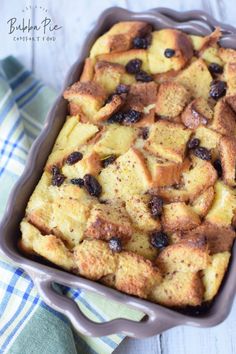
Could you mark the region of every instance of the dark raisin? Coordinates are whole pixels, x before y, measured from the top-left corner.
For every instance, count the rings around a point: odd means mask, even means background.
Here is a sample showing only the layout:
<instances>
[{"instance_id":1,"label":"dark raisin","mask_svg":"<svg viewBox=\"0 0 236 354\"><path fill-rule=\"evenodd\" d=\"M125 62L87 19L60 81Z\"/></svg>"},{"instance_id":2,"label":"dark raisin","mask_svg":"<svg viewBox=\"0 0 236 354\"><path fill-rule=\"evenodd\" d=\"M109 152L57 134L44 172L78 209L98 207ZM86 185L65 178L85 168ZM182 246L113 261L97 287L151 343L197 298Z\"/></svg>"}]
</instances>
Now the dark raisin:
<instances>
[{"instance_id":1,"label":"dark raisin","mask_svg":"<svg viewBox=\"0 0 236 354\"><path fill-rule=\"evenodd\" d=\"M89 174L86 174L84 177L84 185L86 189L91 196L99 197L101 195L102 189L101 185L99 183L95 177Z\"/></svg>"},{"instance_id":2,"label":"dark raisin","mask_svg":"<svg viewBox=\"0 0 236 354\"><path fill-rule=\"evenodd\" d=\"M151 233L150 238L150 242L153 247L160 249L162 249L168 246L169 244L169 242L168 235L163 232L159 231L155 231Z\"/></svg>"},{"instance_id":3,"label":"dark raisin","mask_svg":"<svg viewBox=\"0 0 236 354\"><path fill-rule=\"evenodd\" d=\"M213 165L217 172L219 178L223 177L222 176L222 171L223 173L222 168L221 161L218 159L214 161Z\"/></svg>"},{"instance_id":4,"label":"dark raisin","mask_svg":"<svg viewBox=\"0 0 236 354\"><path fill-rule=\"evenodd\" d=\"M127 73L131 74L135 74L139 72L141 68L142 62L142 60L138 59L132 59L134 60L131 60L126 64L125 68L127 72Z\"/></svg>"},{"instance_id":5,"label":"dark raisin","mask_svg":"<svg viewBox=\"0 0 236 354\"><path fill-rule=\"evenodd\" d=\"M153 79L149 74L148 75L145 71L141 70L139 72L135 74L135 78L137 81L144 82L149 82L153 81Z\"/></svg>"},{"instance_id":6,"label":"dark raisin","mask_svg":"<svg viewBox=\"0 0 236 354\"><path fill-rule=\"evenodd\" d=\"M135 123L139 121L142 117L142 113L138 111L130 109L130 110L125 113L125 116L124 123L128 124L133 123Z\"/></svg>"},{"instance_id":7,"label":"dark raisin","mask_svg":"<svg viewBox=\"0 0 236 354\"><path fill-rule=\"evenodd\" d=\"M194 149L193 150L194 155L198 157L203 160L211 160L211 154L209 150L203 147L198 147Z\"/></svg>"},{"instance_id":8,"label":"dark raisin","mask_svg":"<svg viewBox=\"0 0 236 354\"><path fill-rule=\"evenodd\" d=\"M217 74L222 74L223 72L223 67L220 65L216 63L212 63L210 64L209 64L208 68L210 72L212 75Z\"/></svg>"},{"instance_id":9,"label":"dark raisin","mask_svg":"<svg viewBox=\"0 0 236 354\"><path fill-rule=\"evenodd\" d=\"M150 200L148 205L151 213L152 217L156 219L157 218L162 214L163 206L163 201L161 197L157 196L152 196Z\"/></svg>"},{"instance_id":10,"label":"dark raisin","mask_svg":"<svg viewBox=\"0 0 236 354\"><path fill-rule=\"evenodd\" d=\"M84 180L81 178L73 178L72 180L71 178L71 183L74 185L78 185L80 187L84 186Z\"/></svg>"},{"instance_id":11,"label":"dark raisin","mask_svg":"<svg viewBox=\"0 0 236 354\"><path fill-rule=\"evenodd\" d=\"M62 174L61 173L54 175L52 178L52 184L53 186L57 186L58 187L62 185L65 179L65 176Z\"/></svg>"},{"instance_id":12,"label":"dark raisin","mask_svg":"<svg viewBox=\"0 0 236 354\"><path fill-rule=\"evenodd\" d=\"M118 253L122 251L122 243L120 238L116 237L113 237L109 240L108 245L109 243L109 248L114 252L118 252Z\"/></svg>"},{"instance_id":13,"label":"dark raisin","mask_svg":"<svg viewBox=\"0 0 236 354\"><path fill-rule=\"evenodd\" d=\"M77 151L76 151L72 153L67 157L66 162L68 165L72 165L76 163L82 159L83 158L83 154L81 152Z\"/></svg>"},{"instance_id":14,"label":"dark raisin","mask_svg":"<svg viewBox=\"0 0 236 354\"><path fill-rule=\"evenodd\" d=\"M149 128L147 127L143 127L142 129L141 127L140 135L142 138L142 139L146 140L148 138L149 134Z\"/></svg>"},{"instance_id":15,"label":"dark raisin","mask_svg":"<svg viewBox=\"0 0 236 354\"><path fill-rule=\"evenodd\" d=\"M129 91L129 86L124 84L119 84L116 88L116 94L121 95L119 94L128 93Z\"/></svg>"},{"instance_id":16,"label":"dark raisin","mask_svg":"<svg viewBox=\"0 0 236 354\"><path fill-rule=\"evenodd\" d=\"M114 162L116 160L116 156L114 155L112 155L106 158L101 161L102 167L105 168L110 164Z\"/></svg>"},{"instance_id":17,"label":"dark raisin","mask_svg":"<svg viewBox=\"0 0 236 354\"><path fill-rule=\"evenodd\" d=\"M172 58L175 54L175 50L170 48L166 48L168 49L165 49L164 54L166 58Z\"/></svg>"},{"instance_id":18,"label":"dark raisin","mask_svg":"<svg viewBox=\"0 0 236 354\"><path fill-rule=\"evenodd\" d=\"M56 166L54 165L51 170L52 175L55 176L59 174L60 174L60 169Z\"/></svg>"},{"instance_id":19,"label":"dark raisin","mask_svg":"<svg viewBox=\"0 0 236 354\"><path fill-rule=\"evenodd\" d=\"M225 81L215 80L211 82L210 91L210 95L213 99L217 100L222 97L226 94L226 90L227 86Z\"/></svg>"},{"instance_id":20,"label":"dark raisin","mask_svg":"<svg viewBox=\"0 0 236 354\"><path fill-rule=\"evenodd\" d=\"M188 148L191 149L198 147L200 144L200 140L196 138L192 138L194 139L190 139L188 143Z\"/></svg>"},{"instance_id":21,"label":"dark raisin","mask_svg":"<svg viewBox=\"0 0 236 354\"><path fill-rule=\"evenodd\" d=\"M148 37L135 37L133 40L133 48L140 49L147 49L150 43L150 41Z\"/></svg>"},{"instance_id":22,"label":"dark raisin","mask_svg":"<svg viewBox=\"0 0 236 354\"><path fill-rule=\"evenodd\" d=\"M123 112L118 112L114 114L106 121L109 123L122 123L124 121L125 117L125 113Z\"/></svg>"}]
</instances>

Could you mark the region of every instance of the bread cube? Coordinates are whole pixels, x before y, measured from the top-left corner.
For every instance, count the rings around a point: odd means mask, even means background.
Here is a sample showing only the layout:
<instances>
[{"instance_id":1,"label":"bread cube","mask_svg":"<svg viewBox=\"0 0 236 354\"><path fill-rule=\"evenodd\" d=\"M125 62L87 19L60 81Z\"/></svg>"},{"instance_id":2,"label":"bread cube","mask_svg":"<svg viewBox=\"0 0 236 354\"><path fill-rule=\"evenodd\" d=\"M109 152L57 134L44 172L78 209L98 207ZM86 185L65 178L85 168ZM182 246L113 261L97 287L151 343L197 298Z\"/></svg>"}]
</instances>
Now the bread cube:
<instances>
[{"instance_id":1,"label":"bread cube","mask_svg":"<svg viewBox=\"0 0 236 354\"><path fill-rule=\"evenodd\" d=\"M182 188L174 188L174 186L173 186L171 187L158 188L158 193L162 198L165 202L169 203L176 202L188 202L190 197L189 192Z\"/></svg>"},{"instance_id":2,"label":"bread cube","mask_svg":"<svg viewBox=\"0 0 236 354\"><path fill-rule=\"evenodd\" d=\"M156 188L160 187L171 186L177 184L181 181L182 174L183 172L188 170L190 166L190 161L187 159L180 163L175 163L170 161L162 160L157 158L153 155L147 154L145 154L146 162L147 160L147 165L151 173L152 177L152 188Z\"/></svg>"},{"instance_id":3,"label":"bread cube","mask_svg":"<svg viewBox=\"0 0 236 354\"><path fill-rule=\"evenodd\" d=\"M216 132L215 131L210 129L207 127L203 126L199 126L195 131L194 139L195 138L196 138L200 140L200 145L210 150L213 158L218 158L219 154L219 149L221 134Z\"/></svg>"},{"instance_id":4,"label":"bread cube","mask_svg":"<svg viewBox=\"0 0 236 354\"><path fill-rule=\"evenodd\" d=\"M126 201L126 209L131 219L134 226L135 227L142 230L146 231L159 230L161 229L160 221L158 219L154 219L151 215L150 210L148 206L148 204L150 200L150 196L146 195L134 195L129 197L128 197Z\"/></svg>"},{"instance_id":5,"label":"bread cube","mask_svg":"<svg viewBox=\"0 0 236 354\"><path fill-rule=\"evenodd\" d=\"M182 125L165 121L160 120L154 124L150 127L150 133L145 145L145 148L153 154L168 160L179 163L183 161L187 143L189 139L191 134L190 130L184 128Z\"/></svg>"},{"instance_id":6,"label":"bread cube","mask_svg":"<svg viewBox=\"0 0 236 354\"><path fill-rule=\"evenodd\" d=\"M200 193L202 193L205 191L210 187L214 185L214 184L217 179L217 175L216 171L210 162L203 160L197 158L194 162L193 168L188 171L183 173L184 189L188 192L189 198L192 202Z\"/></svg>"},{"instance_id":7,"label":"bread cube","mask_svg":"<svg viewBox=\"0 0 236 354\"><path fill-rule=\"evenodd\" d=\"M151 25L145 22L139 21L126 21L120 22L112 26L110 30L103 35L99 37L93 45L90 52L90 57L93 58L99 55L99 54L115 52L125 51L131 48L133 39L138 36L143 36L151 32Z\"/></svg>"},{"instance_id":8,"label":"bread cube","mask_svg":"<svg viewBox=\"0 0 236 354\"><path fill-rule=\"evenodd\" d=\"M228 227L231 225L232 219L233 218L236 207L236 194L235 190L227 186L222 182L221 181L217 181L215 185L215 197L213 203L213 204L206 217L206 220L211 223L224 227Z\"/></svg>"},{"instance_id":9,"label":"bread cube","mask_svg":"<svg viewBox=\"0 0 236 354\"><path fill-rule=\"evenodd\" d=\"M72 165L65 164L62 168L62 172L66 177L71 179L76 178L83 178L85 174L90 174L94 176L98 175L102 168L101 161L101 157L95 152L88 151L88 152L83 155L83 159L79 161Z\"/></svg>"},{"instance_id":10,"label":"bread cube","mask_svg":"<svg viewBox=\"0 0 236 354\"><path fill-rule=\"evenodd\" d=\"M220 141L220 153L222 165L223 173L223 177L225 184L230 185L228 186L234 187L236 184L236 141L235 137L222 137Z\"/></svg>"},{"instance_id":11,"label":"bread cube","mask_svg":"<svg viewBox=\"0 0 236 354\"><path fill-rule=\"evenodd\" d=\"M218 51L218 54L223 62L225 63L230 62L235 62L236 60L236 50L230 48L226 48L220 47Z\"/></svg>"},{"instance_id":12,"label":"bread cube","mask_svg":"<svg viewBox=\"0 0 236 354\"><path fill-rule=\"evenodd\" d=\"M199 217L190 206L182 202L176 202L170 204L164 205L162 219L161 218L163 229L167 232L171 232L179 230L189 230L194 228L198 226L201 222Z\"/></svg>"},{"instance_id":13,"label":"bread cube","mask_svg":"<svg viewBox=\"0 0 236 354\"><path fill-rule=\"evenodd\" d=\"M204 217L208 212L213 202L215 194L214 192L214 188L212 187L210 187L198 196L196 198L193 202L191 206L195 213L197 213L200 217Z\"/></svg>"},{"instance_id":14,"label":"bread cube","mask_svg":"<svg viewBox=\"0 0 236 354\"><path fill-rule=\"evenodd\" d=\"M94 114L93 118L90 120L93 121L95 123L103 122L104 121L111 117L114 114L122 107L125 101L125 97L122 97L122 95L113 95L110 101L100 108L98 112Z\"/></svg>"},{"instance_id":15,"label":"bread cube","mask_svg":"<svg viewBox=\"0 0 236 354\"><path fill-rule=\"evenodd\" d=\"M98 127L92 124L86 124L80 123L76 117L70 117L65 123L58 136L54 146L52 152L49 156L48 160L46 164L46 170L51 171L52 166L55 165L61 166L68 155L75 151L78 151L79 148L95 135L98 131Z\"/></svg>"},{"instance_id":16,"label":"bread cube","mask_svg":"<svg viewBox=\"0 0 236 354\"><path fill-rule=\"evenodd\" d=\"M74 264L73 261L72 255L61 240L57 237L51 234L46 235L41 233L37 228L28 222L24 219L21 223L21 229L22 237L20 241L20 247L23 251L26 250L30 250L39 255L47 259L51 262L67 270L72 270Z\"/></svg>"},{"instance_id":17,"label":"bread cube","mask_svg":"<svg viewBox=\"0 0 236 354\"><path fill-rule=\"evenodd\" d=\"M110 200L118 198L125 200L132 195L137 194L143 194L148 190L151 183L151 177L150 173L147 168L144 158L140 151L134 148L130 148L127 152L119 157L114 163L103 169L98 177L98 180L102 187L102 200Z\"/></svg>"},{"instance_id":18,"label":"bread cube","mask_svg":"<svg viewBox=\"0 0 236 354\"><path fill-rule=\"evenodd\" d=\"M121 78L125 73L125 68L121 65L102 61L98 61L95 66L95 70L94 81L95 81L105 90L107 94L113 94L117 86L121 83Z\"/></svg>"},{"instance_id":19,"label":"bread cube","mask_svg":"<svg viewBox=\"0 0 236 354\"><path fill-rule=\"evenodd\" d=\"M226 96L226 101L234 112L236 113L236 94L234 95L232 95Z\"/></svg>"},{"instance_id":20,"label":"bread cube","mask_svg":"<svg viewBox=\"0 0 236 354\"><path fill-rule=\"evenodd\" d=\"M221 36L221 31L219 27L216 27L216 28L213 32L206 36L202 37L203 36L191 35L189 36L192 42L194 49L194 50L198 51L202 51L201 52L208 48L214 48L218 46L216 45L219 40Z\"/></svg>"},{"instance_id":21,"label":"bread cube","mask_svg":"<svg viewBox=\"0 0 236 354\"><path fill-rule=\"evenodd\" d=\"M74 261L74 272L85 277L90 279L97 280L107 275L115 273L117 268L118 260L117 254L113 253L106 242L99 240L84 240L81 244L77 245L74 249L73 255Z\"/></svg>"},{"instance_id":22,"label":"bread cube","mask_svg":"<svg viewBox=\"0 0 236 354\"><path fill-rule=\"evenodd\" d=\"M227 95L232 95L236 94L236 61L232 62L228 62L225 64L224 71L225 78L227 81Z\"/></svg>"},{"instance_id":23,"label":"bread cube","mask_svg":"<svg viewBox=\"0 0 236 354\"><path fill-rule=\"evenodd\" d=\"M194 238L196 239L200 237L206 237L209 251L210 254L213 254L221 252L230 251L234 240L236 235L234 230L230 227L224 227L215 225L204 221L201 225L194 229L185 233L179 233L175 239L179 241L185 238Z\"/></svg>"},{"instance_id":24,"label":"bread cube","mask_svg":"<svg viewBox=\"0 0 236 354\"><path fill-rule=\"evenodd\" d=\"M229 263L230 256L230 252L221 252L223 253L218 253L211 256L211 262L206 269L203 270L203 276L202 278L205 289L204 296L204 301L209 301L213 299L218 292L219 288L221 284Z\"/></svg>"},{"instance_id":25,"label":"bread cube","mask_svg":"<svg viewBox=\"0 0 236 354\"><path fill-rule=\"evenodd\" d=\"M142 231L136 231L132 234L131 238L123 247L124 250L132 252L152 261L157 258L157 253L158 253L157 249L152 246L150 242L150 235Z\"/></svg>"},{"instance_id":26,"label":"bread cube","mask_svg":"<svg viewBox=\"0 0 236 354\"><path fill-rule=\"evenodd\" d=\"M100 156L105 157L111 155L119 155L123 154L128 151L132 144L137 134L135 130L128 126L122 126L117 124L113 124L106 127L106 128L102 133L100 138L94 146L94 151L100 155Z\"/></svg>"},{"instance_id":27,"label":"bread cube","mask_svg":"<svg viewBox=\"0 0 236 354\"><path fill-rule=\"evenodd\" d=\"M156 265L160 268L162 272L166 273L181 272L196 272L206 268L209 262L209 258L206 239L202 238L194 239L187 239L177 243L168 246L161 251L156 260Z\"/></svg>"},{"instance_id":28,"label":"bread cube","mask_svg":"<svg viewBox=\"0 0 236 354\"><path fill-rule=\"evenodd\" d=\"M194 129L201 125L207 125L209 121L211 121L213 117L213 110L206 100L202 97L198 97L189 104L183 112L181 116L181 119L183 123L187 128Z\"/></svg>"},{"instance_id":29,"label":"bread cube","mask_svg":"<svg viewBox=\"0 0 236 354\"><path fill-rule=\"evenodd\" d=\"M214 113L214 117L211 126L210 124L210 128L218 132L223 135L231 136L235 136L236 134L236 115L224 99L220 99L222 100L218 101L215 107Z\"/></svg>"},{"instance_id":30,"label":"bread cube","mask_svg":"<svg viewBox=\"0 0 236 354\"><path fill-rule=\"evenodd\" d=\"M108 240L115 236L120 238L124 242L128 241L131 237L133 230L129 217L124 207L116 201L116 204L96 204L92 206L90 214L88 218L85 232L85 236L91 238L95 238L104 240Z\"/></svg>"},{"instance_id":31,"label":"bread cube","mask_svg":"<svg viewBox=\"0 0 236 354\"><path fill-rule=\"evenodd\" d=\"M155 287L153 289L150 295L151 300L165 306L171 307L175 307L196 306L201 304L203 297L204 292L204 288L201 280L198 273L188 272L174 272L174 273L166 275L161 283Z\"/></svg>"},{"instance_id":32,"label":"bread cube","mask_svg":"<svg viewBox=\"0 0 236 354\"><path fill-rule=\"evenodd\" d=\"M178 70L183 68L191 58L193 54L193 50L191 42L187 35L177 30L171 29L164 29L152 32L152 41L150 46L148 49L148 57L150 68L150 72L153 74L167 72L171 70ZM166 49L172 49L175 51L175 55L170 58L166 57L164 53Z\"/></svg>"},{"instance_id":33,"label":"bread cube","mask_svg":"<svg viewBox=\"0 0 236 354\"><path fill-rule=\"evenodd\" d=\"M135 59L139 59L143 62L142 63L141 69L147 72L149 72L149 65L147 53L147 50L143 49L131 49L131 50L119 52L110 53L106 54L101 54L97 56L97 60L100 61L106 61L106 62L119 64L124 66L131 60Z\"/></svg>"},{"instance_id":34,"label":"bread cube","mask_svg":"<svg viewBox=\"0 0 236 354\"><path fill-rule=\"evenodd\" d=\"M177 83L173 82L165 82L160 85L158 91L156 103L156 113L161 116L172 118L178 116L184 109L187 104L190 100L190 92L183 86Z\"/></svg>"},{"instance_id":35,"label":"bread cube","mask_svg":"<svg viewBox=\"0 0 236 354\"><path fill-rule=\"evenodd\" d=\"M98 83L93 81L89 82L77 82L75 83L64 91L64 98L71 102L79 106L85 116L92 120L94 115L96 114L103 105L106 98L106 94L104 90Z\"/></svg>"},{"instance_id":36,"label":"bread cube","mask_svg":"<svg viewBox=\"0 0 236 354\"><path fill-rule=\"evenodd\" d=\"M179 73L175 79L176 82L184 86L188 89L189 89L192 94L195 98L200 97L202 97L207 100L209 96L210 86L212 79L212 77L205 62L201 59L197 59L199 60L194 61L185 69Z\"/></svg>"},{"instance_id":37,"label":"bread cube","mask_svg":"<svg viewBox=\"0 0 236 354\"><path fill-rule=\"evenodd\" d=\"M153 287L161 282L162 277L160 271L148 260L138 255L131 252L121 252L119 255L118 267L116 272L115 285L117 289L126 293L138 296L143 298L147 298Z\"/></svg>"}]
</instances>

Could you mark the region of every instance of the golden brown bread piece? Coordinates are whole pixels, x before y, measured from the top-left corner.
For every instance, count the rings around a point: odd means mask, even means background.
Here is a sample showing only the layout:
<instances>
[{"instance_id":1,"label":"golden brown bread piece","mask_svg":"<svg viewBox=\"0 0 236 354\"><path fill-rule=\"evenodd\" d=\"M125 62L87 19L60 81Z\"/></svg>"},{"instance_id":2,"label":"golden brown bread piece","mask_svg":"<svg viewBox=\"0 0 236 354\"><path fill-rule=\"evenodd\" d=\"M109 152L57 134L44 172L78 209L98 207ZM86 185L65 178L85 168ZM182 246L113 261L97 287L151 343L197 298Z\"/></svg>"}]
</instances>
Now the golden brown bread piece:
<instances>
[{"instance_id":1,"label":"golden brown bread piece","mask_svg":"<svg viewBox=\"0 0 236 354\"><path fill-rule=\"evenodd\" d=\"M189 139L191 134L191 130L185 129L182 125L161 120L152 125L149 130L149 136L144 147L153 154L168 160L179 163L183 161L185 153L187 143Z\"/></svg>"},{"instance_id":2,"label":"golden brown bread piece","mask_svg":"<svg viewBox=\"0 0 236 354\"><path fill-rule=\"evenodd\" d=\"M157 248L153 247L150 242L150 237L149 233L145 233L142 231L137 231L135 230L132 235L131 239L123 246L124 250L133 252L143 257L152 261L156 259L158 252Z\"/></svg>"},{"instance_id":3,"label":"golden brown bread piece","mask_svg":"<svg viewBox=\"0 0 236 354\"><path fill-rule=\"evenodd\" d=\"M226 96L226 101L235 113L236 113L236 94L234 95L232 95Z\"/></svg>"},{"instance_id":4,"label":"golden brown bread piece","mask_svg":"<svg viewBox=\"0 0 236 354\"><path fill-rule=\"evenodd\" d=\"M151 25L145 22L139 21L127 21L123 22L120 22L112 26L110 30L96 40L96 41L92 47L89 55L93 58L100 54L107 53L125 51L132 47L132 41L135 37L148 35L151 31Z\"/></svg>"},{"instance_id":5,"label":"golden brown bread piece","mask_svg":"<svg viewBox=\"0 0 236 354\"><path fill-rule=\"evenodd\" d=\"M190 92L183 86L175 82L164 82L159 86L156 103L156 113L161 116L170 118L178 116L183 110L187 104L190 100Z\"/></svg>"},{"instance_id":6,"label":"golden brown bread piece","mask_svg":"<svg viewBox=\"0 0 236 354\"><path fill-rule=\"evenodd\" d=\"M235 210L236 210L236 195L235 190L227 186L222 182L221 181L217 181L215 185L215 197L213 203L213 204L206 217L206 220L211 223L224 227L228 227L231 225Z\"/></svg>"},{"instance_id":7,"label":"golden brown bread piece","mask_svg":"<svg viewBox=\"0 0 236 354\"><path fill-rule=\"evenodd\" d=\"M204 37L195 35L190 35L189 37L191 38L194 49L195 50L201 52L210 47L211 48L215 48L215 47L221 36L221 31L219 27L215 27L217 28L211 33L207 36Z\"/></svg>"},{"instance_id":8,"label":"golden brown bread piece","mask_svg":"<svg viewBox=\"0 0 236 354\"><path fill-rule=\"evenodd\" d=\"M136 254L129 252L122 252L119 256L118 267L116 273L115 281L115 285L117 289L126 293L135 295L143 298L147 298L153 287L161 282L162 277L160 272L157 267L153 266L151 262Z\"/></svg>"},{"instance_id":9,"label":"golden brown bread piece","mask_svg":"<svg viewBox=\"0 0 236 354\"><path fill-rule=\"evenodd\" d=\"M230 256L230 252L224 252L215 254L211 257L211 261L207 268L203 270L202 278L205 289L204 296L204 301L208 301L212 300L217 293L221 284L229 263Z\"/></svg>"},{"instance_id":10,"label":"golden brown bread piece","mask_svg":"<svg viewBox=\"0 0 236 354\"><path fill-rule=\"evenodd\" d=\"M195 131L194 133L194 137L199 139L200 141L200 145L206 148L211 151L212 158L215 159L219 157L219 149L221 134L207 127L203 126L199 126Z\"/></svg>"},{"instance_id":11,"label":"golden brown bread piece","mask_svg":"<svg viewBox=\"0 0 236 354\"><path fill-rule=\"evenodd\" d=\"M94 60L90 58L86 58L84 64L83 70L79 81L82 82L86 82L91 81L93 80L94 72Z\"/></svg>"},{"instance_id":12,"label":"golden brown bread piece","mask_svg":"<svg viewBox=\"0 0 236 354\"><path fill-rule=\"evenodd\" d=\"M151 300L161 304L165 306L174 307L196 306L201 304L203 298L204 290L203 284L197 272L175 272L164 276L162 283L154 287L150 295Z\"/></svg>"},{"instance_id":13,"label":"golden brown bread piece","mask_svg":"<svg viewBox=\"0 0 236 354\"><path fill-rule=\"evenodd\" d=\"M224 74L225 78L227 81L227 95L232 95L236 94L236 62L235 60L232 62L227 62L225 65L224 70Z\"/></svg>"},{"instance_id":14,"label":"golden brown bread piece","mask_svg":"<svg viewBox=\"0 0 236 354\"><path fill-rule=\"evenodd\" d=\"M208 222L204 222L199 226L191 231L185 232L180 232L175 234L175 242L190 238L197 239L202 237L206 237L208 245L209 253L213 254L221 252L230 251L231 248L236 235L234 230L230 227L223 227L212 224Z\"/></svg>"},{"instance_id":15,"label":"golden brown bread piece","mask_svg":"<svg viewBox=\"0 0 236 354\"><path fill-rule=\"evenodd\" d=\"M190 103L182 113L181 118L181 119L183 123L186 127L191 129L195 129L200 125L207 125L209 121L211 121L213 117L213 110L205 99L201 97L198 97Z\"/></svg>"},{"instance_id":16,"label":"golden brown bread piece","mask_svg":"<svg viewBox=\"0 0 236 354\"><path fill-rule=\"evenodd\" d=\"M198 196L196 198L191 205L193 210L201 217L203 217L206 215L210 208L213 202L214 196L214 188L212 187L210 187L207 189L202 193Z\"/></svg>"},{"instance_id":17,"label":"golden brown bread piece","mask_svg":"<svg viewBox=\"0 0 236 354\"><path fill-rule=\"evenodd\" d=\"M90 238L95 238L103 240L108 240L115 236L120 238L124 242L128 241L131 237L133 230L132 225L127 212L120 202L114 205L110 204L99 204L92 206L89 218L88 216L87 224L84 236Z\"/></svg>"},{"instance_id":18,"label":"golden brown bread piece","mask_svg":"<svg viewBox=\"0 0 236 354\"><path fill-rule=\"evenodd\" d=\"M194 228L198 226L201 222L199 217L190 206L182 202L176 202L169 204L165 205L163 209L162 222L163 229L167 232L171 232L179 230L189 230Z\"/></svg>"},{"instance_id":19,"label":"golden brown bread piece","mask_svg":"<svg viewBox=\"0 0 236 354\"><path fill-rule=\"evenodd\" d=\"M183 272L196 272L206 268L209 262L209 258L206 239L205 238L189 239L170 245L161 251L156 260L157 265L164 273Z\"/></svg>"},{"instance_id":20,"label":"golden brown bread piece","mask_svg":"<svg viewBox=\"0 0 236 354\"><path fill-rule=\"evenodd\" d=\"M167 72L171 70L178 70L183 68L188 62L192 58L193 52L192 44L190 40L187 35L180 31L172 29L162 29L164 30L156 31L152 32L152 41L150 46L148 49L148 59L151 73L154 74L160 73ZM168 47L174 50L174 55L171 57L165 57L165 51Z\"/></svg>"},{"instance_id":21,"label":"golden brown bread piece","mask_svg":"<svg viewBox=\"0 0 236 354\"><path fill-rule=\"evenodd\" d=\"M223 178L225 183L230 186L234 187L236 183L236 141L235 137L222 137L220 141L220 153L223 172Z\"/></svg>"},{"instance_id":22,"label":"golden brown bread piece","mask_svg":"<svg viewBox=\"0 0 236 354\"><path fill-rule=\"evenodd\" d=\"M210 126L211 129L215 130L221 134L224 135L231 136L235 136L236 132L236 115L233 110L232 110L228 104L225 99L220 99L222 100L218 101L215 107L214 113L214 117L211 125Z\"/></svg>"},{"instance_id":23,"label":"golden brown bread piece","mask_svg":"<svg viewBox=\"0 0 236 354\"><path fill-rule=\"evenodd\" d=\"M188 67L180 72L175 79L175 81L189 89L193 96L197 98L198 97L202 97L207 100L209 96L210 86L210 85L212 81L212 77L205 62L201 59L200 59L193 61Z\"/></svg>"}]
</instances>

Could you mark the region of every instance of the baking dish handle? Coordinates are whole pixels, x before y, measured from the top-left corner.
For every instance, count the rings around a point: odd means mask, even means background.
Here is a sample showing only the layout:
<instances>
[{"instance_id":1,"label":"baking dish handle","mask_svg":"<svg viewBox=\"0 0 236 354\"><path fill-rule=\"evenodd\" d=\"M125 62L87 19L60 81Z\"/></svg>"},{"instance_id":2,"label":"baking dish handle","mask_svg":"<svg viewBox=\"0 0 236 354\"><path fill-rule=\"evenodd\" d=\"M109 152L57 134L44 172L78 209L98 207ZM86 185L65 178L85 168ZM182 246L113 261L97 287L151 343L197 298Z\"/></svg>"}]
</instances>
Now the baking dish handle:
<instances>
[{"instance_id":1,"label":"baking dish handle","mask_svg":"<svg viewBox=\"0 0 236 354\"><path fill-rule=\"evenodd\" d=\"M75 329L84 335L99 337L117 333L133 337L143 338L158 334L177 325L173 320L168 319L160 313L158 316L151 310L146 315L144 319L139 322L127 319L120 318L101 323L95 322L86 317L80 309L76 302L64 295L59 294L52 286L52 281L49 279L36 278L34 281L41 297L46 304L52 308L68 317ZM129 305L140 311L135 305Z\"/></svg>"}]
</instances>

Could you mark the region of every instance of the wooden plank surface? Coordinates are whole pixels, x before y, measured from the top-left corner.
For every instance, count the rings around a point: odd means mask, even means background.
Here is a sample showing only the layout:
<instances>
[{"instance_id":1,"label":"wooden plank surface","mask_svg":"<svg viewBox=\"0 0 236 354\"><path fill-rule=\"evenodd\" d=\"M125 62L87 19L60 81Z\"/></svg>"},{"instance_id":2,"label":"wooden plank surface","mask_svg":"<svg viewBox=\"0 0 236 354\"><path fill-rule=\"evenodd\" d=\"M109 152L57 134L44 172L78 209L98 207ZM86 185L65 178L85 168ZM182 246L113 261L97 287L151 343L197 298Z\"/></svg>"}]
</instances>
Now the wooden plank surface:
<instances>
[{"instance_id":1,"label":"wooden plank surface","mask_svg":"<svg viewBox=\"0 0 236 354\"><path fill-rule=\"evenodd\" d=\"M170 7L177 10L203 9L218 19L236 26L236 0L201 0L197 1L191 0L109 0L44 0L40 1L32 0L0 0L0 59L10 54L19 58L28 68L33 69L37 76L59 91L68 69L77 57L85 36L92 27L101 12L109 6L121 6L136 11L157 7ZM126 338L115 352L117 354L211 354L236 354L236 303L230 315L226 321L215 328L205 329L186 327L180 327L172 329L159 336L141 340ZM43 10L39 8L35 9L36 5L47 9L47 14L56 23L64 28L55 32L56 42L14 42L8 34L8 26L5 21L14 16L21 20L23 14L22 9L31 6L33 11L28 11L28 16L38 21L42 20Z\"/></svg>"}]
</instances>

